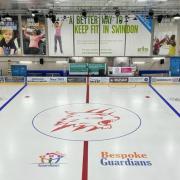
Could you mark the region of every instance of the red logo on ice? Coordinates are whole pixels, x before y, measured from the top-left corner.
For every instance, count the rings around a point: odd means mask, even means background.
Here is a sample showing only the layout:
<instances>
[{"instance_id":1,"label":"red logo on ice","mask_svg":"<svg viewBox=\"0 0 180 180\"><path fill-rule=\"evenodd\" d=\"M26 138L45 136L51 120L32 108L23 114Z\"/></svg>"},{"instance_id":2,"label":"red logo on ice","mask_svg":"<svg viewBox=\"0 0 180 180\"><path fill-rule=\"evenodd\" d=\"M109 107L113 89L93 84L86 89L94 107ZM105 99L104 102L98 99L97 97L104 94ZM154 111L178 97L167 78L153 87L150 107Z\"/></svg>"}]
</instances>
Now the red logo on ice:
<instances>
[{"instance_id":1,"label":"red logo on ice","mask_svg":"<svg viewBox=\"0 0 180 180\"><path fill-rule=\"evenodd\" d=\"M60 131L64 129L71 128L73 132L74 131L82 131L82 130L86 132L93 131L108 129L112 129L112 126L115 121L119 121L120 119L120 117L114 114L110 108L106 109L94 109L88 110L84 112L77 112L69 111L65 111L66 116L58 120L58 122L53 126L55 126L52 131L53 132L55 132Z\"/></svg>"}]
</instances>

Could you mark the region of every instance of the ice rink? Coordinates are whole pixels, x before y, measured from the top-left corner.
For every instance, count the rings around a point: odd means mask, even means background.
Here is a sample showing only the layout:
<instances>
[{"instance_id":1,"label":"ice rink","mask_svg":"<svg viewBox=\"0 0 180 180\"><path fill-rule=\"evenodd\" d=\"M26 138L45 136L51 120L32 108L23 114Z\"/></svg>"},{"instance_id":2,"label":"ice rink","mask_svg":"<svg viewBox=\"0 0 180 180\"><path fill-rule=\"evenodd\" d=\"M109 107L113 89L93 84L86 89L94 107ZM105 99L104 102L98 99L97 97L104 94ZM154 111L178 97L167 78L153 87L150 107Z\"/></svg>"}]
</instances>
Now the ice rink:
<instances>
[{"instance_id":1,"label":"ice rink","mask_svg":"<svg viewBox=\"0 0 180 180\"><path fill-rule=\"evenodd\" d=\"M1 156L0 165L0 179L5 180L20 180L24 179L29 180L90 180L128 180L132 179L137 180L180 180L180 163L178 155L180 151L180 119L177 115L153 90L149 85L90 85L89 89L86 85L67 85L63 86L55 85L28 85L0 111L0 152ZM178 112L180 109L179 101L175 101L171 102L173 98L179 99L179 85L166 87L160 86L154 86ZM0 96L3 100L0 101L0 107L19 90L22 86L0 85Z\"/></svg>"}]
</instances>

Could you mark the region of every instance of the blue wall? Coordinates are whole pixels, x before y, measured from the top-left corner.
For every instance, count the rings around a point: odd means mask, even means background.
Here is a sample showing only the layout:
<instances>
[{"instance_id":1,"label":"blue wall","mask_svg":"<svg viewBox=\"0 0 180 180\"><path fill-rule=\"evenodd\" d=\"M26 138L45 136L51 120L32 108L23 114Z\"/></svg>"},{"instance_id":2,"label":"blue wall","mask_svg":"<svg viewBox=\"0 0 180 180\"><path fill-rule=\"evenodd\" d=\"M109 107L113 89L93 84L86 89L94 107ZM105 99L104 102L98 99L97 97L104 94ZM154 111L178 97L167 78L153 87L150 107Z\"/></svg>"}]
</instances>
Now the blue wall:
<instances>
[{"instance_id":1,"label":"blue wall","mask_svg":"<svg viewBox=\"0 0 180 180\"><path fill-rule=\"evenodd\" d=\"M180 76L180 57L174 57L170 58L170 68L171 76Z\"/></svg>"}]
</instances>

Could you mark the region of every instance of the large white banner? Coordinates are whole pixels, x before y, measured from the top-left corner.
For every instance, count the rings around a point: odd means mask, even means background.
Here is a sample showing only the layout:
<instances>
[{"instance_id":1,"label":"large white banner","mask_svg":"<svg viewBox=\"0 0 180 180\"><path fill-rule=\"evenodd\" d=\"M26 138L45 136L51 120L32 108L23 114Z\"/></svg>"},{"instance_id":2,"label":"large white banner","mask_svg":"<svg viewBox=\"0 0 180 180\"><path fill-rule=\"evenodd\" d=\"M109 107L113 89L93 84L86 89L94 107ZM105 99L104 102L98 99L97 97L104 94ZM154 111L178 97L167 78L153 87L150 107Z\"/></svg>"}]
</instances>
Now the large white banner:
<instances>
[{"instance_id":1,"label":"large white banner","mask_svg":"<svg viewBox=\"0 0 180 180\"><path fill-rule=\"evenodd\" d=\"M146 19L146 18L142 16L138 16L136 17L127 19L126 34L126 51L125 56L149 56L151 53L151 45L152 27L152 20L150 19Z\"/></svg>"},{"instance_id":2,"label":"large white banner","mask_svg":"<svg viewBox=\"0 0 180 180\"><path fill-rule=\"evenodd\" d=\"M118 16L118 17L114 15L103 15L105 16L101 16L100 21L100 56L124 56L125 37L125 33L124 31L125 27L124 16Z\"/></svg>"},{"instance_id":3,"label":"large white banner","mask_svg":"<svg viewBox=\"0 0 180 180\"><path fill-rule=\"evenodd\" d=\"M79 15L75 15L74 18L74 35L75 43L74 41L75 49L75 56L99 56L99 16L93 15L92 16L90 15L85 18Z\"/></svg>"},{"instance_id":4,"label":"large white banner","mask_svg":"<svg viewBox=\"0 0 180 180\"><path fill-rule=\"evenodd\" d=\"M57 21L53 24L51 20L52 19L48 19L48 29L49 47L49 55L52 56L74 56L74 52L73 47L74 47L73 42L73 16L71 15L65 15L67 16L61 15L56 15Z\"/></svg>"},{"instance_id":5,"label":"large white banner","mask_svg":"<svg viewBox=\"0 0 180 180\"><path fill-rule=\"evenodd\" d=\"M153 43L153 55L165 55L174 56L178 54L177 49L177 29L178 31L177 23L173 22L160 22L162 23L155 22L154 36Z\"/></svg>"}]
</instances>

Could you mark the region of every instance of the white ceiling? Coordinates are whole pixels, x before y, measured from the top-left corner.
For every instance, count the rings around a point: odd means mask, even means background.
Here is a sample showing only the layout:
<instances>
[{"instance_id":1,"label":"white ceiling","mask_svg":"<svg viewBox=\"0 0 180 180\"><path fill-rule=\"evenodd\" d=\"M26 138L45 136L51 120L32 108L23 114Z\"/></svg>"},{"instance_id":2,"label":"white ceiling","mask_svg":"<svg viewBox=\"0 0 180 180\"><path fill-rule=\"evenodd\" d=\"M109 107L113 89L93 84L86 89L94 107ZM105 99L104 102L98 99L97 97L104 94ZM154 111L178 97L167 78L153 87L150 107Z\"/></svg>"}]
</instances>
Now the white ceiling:
<instances>
[{"instance_id":1,"label":"white ceiling","mask_svg":"<svg viewBox=\"0 0 180 180\"><path fill-rule=\"evenodd\" d=\"M85 9L90 12L90 11L95 12L104 12L109 11L113 12L115 8L117 8L122 12L129 12L127 11L134 12L149 11L149 9L153 9L157 14L160 13L166 14L180 12L180 0L126 0L0 0L0 10L8 10L13 12L20 11L27 11L27 9L40 9L42 10L53 9L58 12L66 11L67 12L76 12Z\"/></svg>"}]
</instances>

